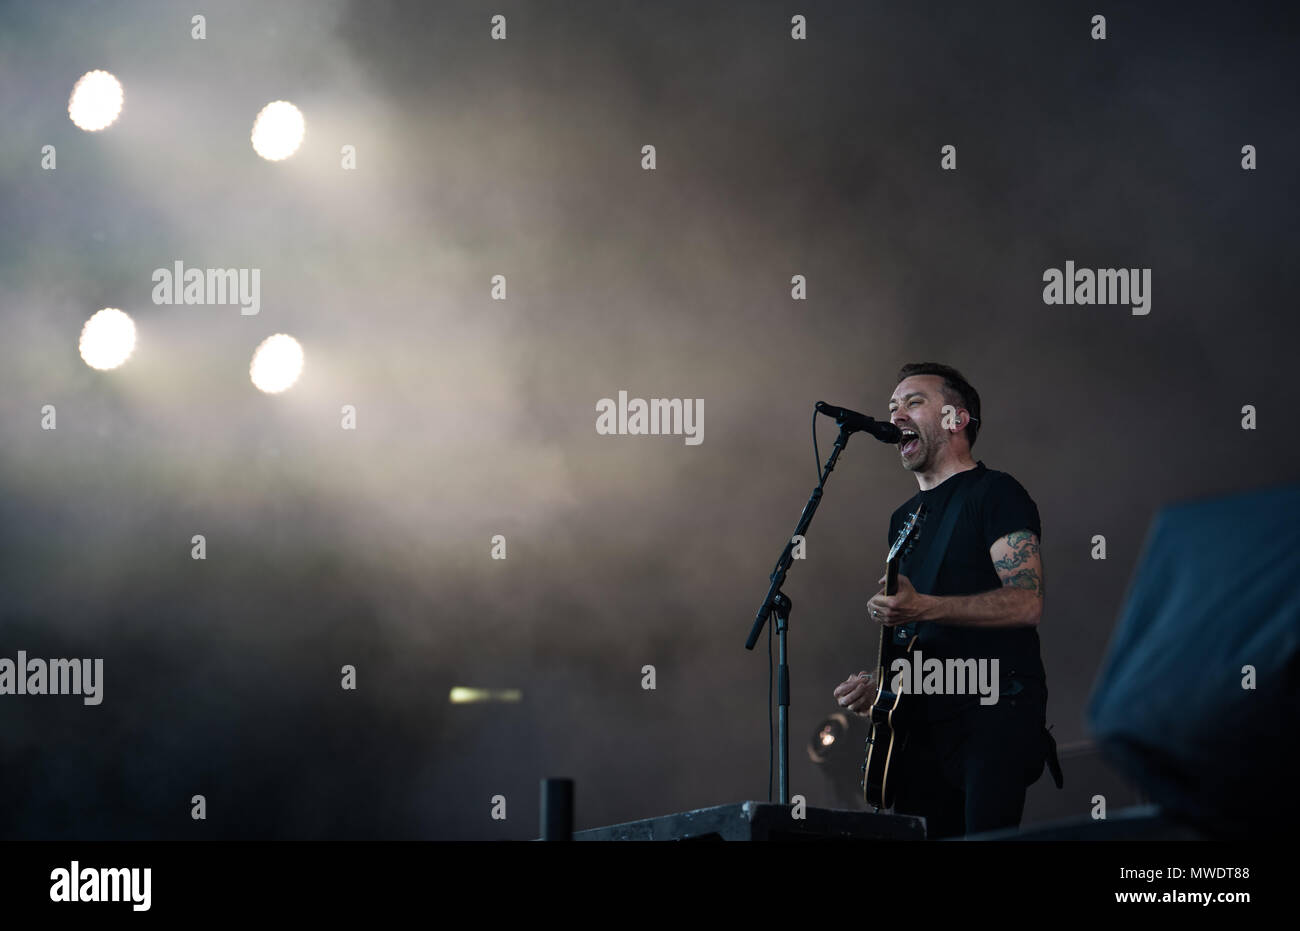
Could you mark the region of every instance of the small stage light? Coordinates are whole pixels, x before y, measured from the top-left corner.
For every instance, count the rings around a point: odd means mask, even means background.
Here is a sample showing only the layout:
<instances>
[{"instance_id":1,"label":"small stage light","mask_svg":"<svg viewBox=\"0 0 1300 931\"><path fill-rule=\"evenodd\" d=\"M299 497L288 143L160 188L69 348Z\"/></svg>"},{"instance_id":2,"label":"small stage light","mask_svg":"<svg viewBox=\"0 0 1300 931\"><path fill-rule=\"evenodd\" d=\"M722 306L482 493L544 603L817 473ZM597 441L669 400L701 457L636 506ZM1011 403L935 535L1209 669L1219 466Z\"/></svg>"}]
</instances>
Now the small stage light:
<instances>
[{"instance_id":1,"label":"small stage light","mask_svg":"<svg viewBox=\"0 0 1300 931\"><path fill-rule=\"evenodd\" d=\"M488 702L517 702L521 700L522 692L517 689L502 689L498 690L463 687L453 687L450 691L450 702L454 704L462 704Z\"/></svg>"},{"instance_id":2,"label":"small stage light","mask_svg":"<svg viewBox=\"0 0 1300 931\"><path fill-rule=\"evenodd\" d=\"M257 154L267 160L278 161L293 155L299 147L305 134L305 120L298 108L289 102L281 100L270 103L256 116L251 135L251 142Z\"/></svg>"},{"instance_id":3,"label":"small stage light","mask_svg":"<svg viewBox=\"0 0 1300 931\"><path fill-rule=\"evenodd\" d=\"M303 368L304 354L301 345L292 337L285 334L275 334L264 341L255 351L250 367L250 377L254 385L261 391L271 394L283 392L296 382Z\"/></svg>"},{"instance_id":4,"label":"small stage light","mask_svg":"<svg viewBox=\"0 0 1300 931\"><path fill-rule=\"evenodd\" d=\"M92 315L83 326L79 343L79 350L82 358L90 367L101 370L111 370L123 364L133 351L136 338L135 324L128 315L116 308L105 308Z\"/></svg>"},{"instance_id":5,"label":"small stage light","mask_svg":"<svg viewBox=\"0 0 1300 931\"><path fill-rule=\"evenodd\" d=\"M831 713L818 727L809 744L809 755L813 762L819 764L824 763L833 751L835 745L845 738L849 730L849 722L846 715L839 713Z\"/></svg>"},{"instance_id":6,"label":"small stage light","mask_svg":"<svg viewBox=\"0 0 1300 931\"><path fill-rule=\"evenodd\" d=\"M95 70L85 74L76 82L69 100L68 110L70 119L82 130L93 132L101 130L112 124L117 119L122 107L124 96L121 84L112 74L102 70Z\"/></svg>"}]
</instances>

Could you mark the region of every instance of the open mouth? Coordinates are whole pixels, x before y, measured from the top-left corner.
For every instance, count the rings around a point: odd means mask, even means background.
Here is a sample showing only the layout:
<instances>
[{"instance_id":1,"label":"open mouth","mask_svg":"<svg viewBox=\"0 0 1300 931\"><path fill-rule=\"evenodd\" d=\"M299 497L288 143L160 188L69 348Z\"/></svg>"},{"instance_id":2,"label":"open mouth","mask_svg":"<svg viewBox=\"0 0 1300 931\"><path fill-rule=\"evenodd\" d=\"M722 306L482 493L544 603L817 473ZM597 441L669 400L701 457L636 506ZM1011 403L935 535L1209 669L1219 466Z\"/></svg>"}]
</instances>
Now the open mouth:
<instances>
[{"instance_id":1,"label":"open mouth","mask_svg":"<svg viewBox=\"0 0 1300 931\"><path fill-rule=\"evenodd\" d=\"M919 446L919 436L915 431L905 430L900 441L900 450L903 456L911 455Z\"/></svg>"}]
</instances>

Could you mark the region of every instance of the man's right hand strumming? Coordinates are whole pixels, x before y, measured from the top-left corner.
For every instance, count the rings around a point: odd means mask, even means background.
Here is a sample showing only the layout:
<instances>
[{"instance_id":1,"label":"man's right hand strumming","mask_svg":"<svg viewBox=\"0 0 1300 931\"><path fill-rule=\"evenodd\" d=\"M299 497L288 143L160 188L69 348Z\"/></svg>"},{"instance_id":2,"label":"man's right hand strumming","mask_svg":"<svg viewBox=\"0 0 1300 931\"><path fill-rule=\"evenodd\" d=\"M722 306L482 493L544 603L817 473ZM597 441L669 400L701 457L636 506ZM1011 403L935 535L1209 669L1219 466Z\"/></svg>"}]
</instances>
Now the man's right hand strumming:
<instances>
[{"instance_id":1,"label":"man's right hand strumming","mask_svg":"<svg viewBox=\"0 0 1300 931\"><path fill-rule=\"evenodd\" d=\"M866 716L877 694L877 689L874 674L862 671L843 682L834 691L834 697L839 705L860 715Z\"/></svg>"}]
</instances>

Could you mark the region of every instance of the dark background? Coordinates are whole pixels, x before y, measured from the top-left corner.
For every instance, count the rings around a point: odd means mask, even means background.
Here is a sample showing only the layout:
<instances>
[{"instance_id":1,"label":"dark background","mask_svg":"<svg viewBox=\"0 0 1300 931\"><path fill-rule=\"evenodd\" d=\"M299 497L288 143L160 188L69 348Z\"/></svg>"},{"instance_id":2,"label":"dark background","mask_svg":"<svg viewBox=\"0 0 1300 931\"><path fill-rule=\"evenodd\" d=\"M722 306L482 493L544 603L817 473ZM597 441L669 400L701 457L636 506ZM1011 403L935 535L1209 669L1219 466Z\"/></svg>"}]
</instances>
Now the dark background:
<instances>
[{"instance_id":1,"label":"dark background","mask_svg":"<svg viewBox=\"0 0 1300 931\"><path fill-rule=\"evenodd\" d=\"M0 22L0 656L104 657L104 704L86 708L77 697L0 697L0 836L10 838L523 838L536 836L538 779L574 777L579 828L767 795L766 648L742 649L768 574L816 478L808 424L817 399L883 416L901 363L934 360L958 366L982 394L984 421L974 457L1018 477L1040 506L1048 597L1041 633L1058 741L1087 740L1083 711L1152 515L1166 502L1269 485L1295 477L1296 215L1295 13L1278 4L567 3L249 2L191 8L165 2L5 4ZM891 448L856 437L834 473L804 560L792 570L792 789L814 804L839 804L803 749L839 682L875 657L862 610L880 572L889 513L917 489ZM260 267L263 311L247 318L232 306L154 306L150 273L180 259L189 267ZM595 434L595 402L623 389L634 397L704 398L704 441ZM1042 303L1044 269L1077 266L1152 268L1152 311ZM81 323L105 305L128 311L140 330L134 356L116 372L91 371L76 355ZM66 117L74 81L92 68L110 69L126 87L122 117L103 133L81 133ZM273 332L293 333L307 351L300 384L273 398L248 383L251 350ZM282 97L306 114L304 147L284 163L263 162L247 142L254 115ZM1086 814L1106 776L1092 768L1059 792L1040 781L1026 818ZM519 704L450 705L456 685L523 690ZM509 39L491 42L489 15L506 15ZM341 405L357 405L358 430L340 430ZM808 40L789 39L792 14L808 17ZM208 820L190 820L191 795L208 797ZM508 277L508 301L489 300L494 274ZM359 689L340 689L341 665L357 666ZM357 171L339 169L341 146L357 146ZM1240 169L1242 145L1257 146L1259 170ZM808 277L808 300L790 300L793 274ZM58 430L41 430L41 405L57 406ZM189 558L194 533L208 537L207 561ZM207 15L207 40L191 40L191 15ZM488 558L495 533L507 536L508 560ZM657 146L658 170L640 169L642 145ZM945 144L958 147L958 170L939 170ZM508 797L507 821L489 818L495 794ZM58 169L40 170L44 144L57 146ZM1096 12L1107 16L1108 39L1089 38ZM1240 428L1244 404L1258 408L1258 430ZM657 667L658 689L640 688L644 664ZM1108 559L1091 559L1093 535L1106 536Z\"/></svg>"}]
</instances>

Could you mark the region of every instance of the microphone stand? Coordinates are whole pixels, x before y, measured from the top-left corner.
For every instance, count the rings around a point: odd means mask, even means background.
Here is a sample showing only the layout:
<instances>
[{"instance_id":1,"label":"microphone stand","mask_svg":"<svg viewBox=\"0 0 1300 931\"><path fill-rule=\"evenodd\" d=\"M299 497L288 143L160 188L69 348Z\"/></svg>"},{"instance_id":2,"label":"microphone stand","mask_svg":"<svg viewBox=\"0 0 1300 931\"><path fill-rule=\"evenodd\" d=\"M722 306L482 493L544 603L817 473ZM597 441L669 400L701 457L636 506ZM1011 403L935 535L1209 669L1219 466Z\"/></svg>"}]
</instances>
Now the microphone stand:
<instances>
[{"instance_id":1,"label":"microphone stand","mask_svg":"<svg viewBox=\"0 0 1300 931\"><path fill-rule=\"evenodd\" d=\"M745 649L752 650L766 623L773 616L779 644L778 665L778 778L780 805L789 805L788 765L789 737L788 730L789 678L786 634L792 602L781 590L793 560L794 537L805 536L822 498L825 483L853 431L841 423L839 434L819 479L804 509L794 533L788 541L770 576L770 584L745 645Z\"/></svg>"}]
</instances>

